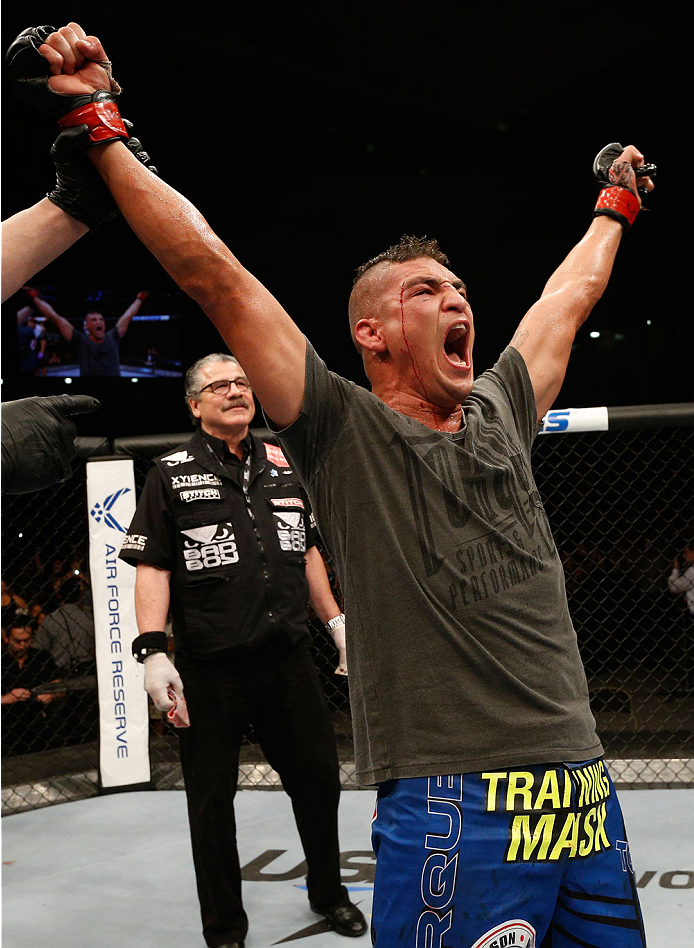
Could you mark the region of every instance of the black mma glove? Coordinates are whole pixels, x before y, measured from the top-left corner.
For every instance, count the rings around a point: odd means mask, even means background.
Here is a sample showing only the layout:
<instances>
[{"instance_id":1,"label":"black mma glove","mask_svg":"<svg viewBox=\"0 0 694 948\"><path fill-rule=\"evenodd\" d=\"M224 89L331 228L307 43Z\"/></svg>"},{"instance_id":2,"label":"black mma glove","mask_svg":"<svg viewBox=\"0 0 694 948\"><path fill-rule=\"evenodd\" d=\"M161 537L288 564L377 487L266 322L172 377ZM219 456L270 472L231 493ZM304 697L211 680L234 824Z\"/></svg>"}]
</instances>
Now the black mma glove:
<instances>
[{"instance_id":1,"label":"black mma glove","mask_svg":"<svg viewBox=\"0 0 694 948\"><path fill-rule=\"evenodd\" d=\"M95 230L104 223L117 217L120 213L115 202L100 176L82 152L90 142L87 125L79 125L65 130L59 135L51 149L51 157L55 166L57 179L55 188L47 195L50 200L68 214ZM126 145L144 165L155 174L159 174L149 156L143 149L140 140L132 136L132 122L122 120L129 135Z\"/></svg>"},{"instance_id":2,"label":"black mma glove","mask_svg":"<svg viewBox=\"0 0 694 948\"><path fill-rule=\"evenodd\" d=\"M33 397L2 403L2 493L17 494L34 491L68 479L71 473L70 461L75 454L74 439L78 431L68 416L91 412L101 407L98 400L86 395Z\"/></svg>"},{"instance_id":3,"label":"black mma glove","mask_svg":"<svg viewBox=\"0 0 694 948\"><path fill-rule=\"evenodd\" d=\"M56 29L50 26L41 26L24 30L9 47L5 59L13 89L20 99L56 118L62 130L83 124L87 125L90 143L94 144L121 139L127 140L128 135L114 98L122 90L111 74L111 64L107 62L99 63L109 77L110 91L100 90L92 94L68 95L53 91L48 82L51 76L49 65L38 49Z\"/></svg>"}]
</instances>

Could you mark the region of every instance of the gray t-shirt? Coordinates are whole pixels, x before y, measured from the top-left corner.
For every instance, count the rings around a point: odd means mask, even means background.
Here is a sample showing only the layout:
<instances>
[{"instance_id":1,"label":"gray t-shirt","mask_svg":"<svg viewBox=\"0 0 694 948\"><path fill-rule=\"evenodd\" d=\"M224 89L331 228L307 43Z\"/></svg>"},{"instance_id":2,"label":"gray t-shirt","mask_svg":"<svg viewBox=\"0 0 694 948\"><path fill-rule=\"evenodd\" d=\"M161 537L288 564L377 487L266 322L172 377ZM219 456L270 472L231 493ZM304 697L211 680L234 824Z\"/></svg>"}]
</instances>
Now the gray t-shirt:
<instances>
[{"instance_id":1,"label":"gray t-shirt","mask_svg":"<svg viewBox=\"0 0 694 948\"><path fill-rule=\"evenodd\" d=\"M48 651L61 670L69 670L82 663L90 662L94 656L94 624L92 616L75 603L64 603L47 615L35 636L33 644Z\"/></svg>"},{"instance_id":2,"label":"gray t-shirt","mask_svg":"<svg viewBox=\"0 0 694 948\"><path fill-rule=\"evenodd\" d=\"M86 334L74 328L71 343L80 367L80 376L115 377L120 376L120 347L121 337L115 326L106 333L101 343L96 343Z\"/></svg>"},{"instance_id":3,"label":"gray t-shirt","mask_svg":"<svg viewBox=\"0 0 694 948\"><path fill-rule=\"evenodd\" d=\"M583 760L602 754L588 700L587 684L567 606L563 570L531 472L530 451L537 429L535 399L521 353L509 346L494 367L480 376L464 406L466 426L453 435L435 431L393 410L365 389L330 372L308 345L304 404L299 419L278 435L309 493L322 537L336 561L345 601L350 691L358 781L367 785L395 778L470 772L540 763Z\"/></svg>"}]
</instances>

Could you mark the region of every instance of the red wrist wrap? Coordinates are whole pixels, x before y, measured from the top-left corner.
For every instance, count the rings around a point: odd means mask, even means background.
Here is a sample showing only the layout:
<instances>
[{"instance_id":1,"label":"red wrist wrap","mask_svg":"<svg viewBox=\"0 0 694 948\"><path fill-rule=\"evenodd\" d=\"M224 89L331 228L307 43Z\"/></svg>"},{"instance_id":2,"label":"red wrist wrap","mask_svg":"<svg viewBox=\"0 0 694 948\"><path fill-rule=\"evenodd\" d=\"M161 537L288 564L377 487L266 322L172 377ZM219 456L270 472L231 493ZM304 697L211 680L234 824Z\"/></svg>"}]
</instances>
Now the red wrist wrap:
<instances>
[{"instance_id":1,"label":"red wrist wrap","mask_svg":"<svg viewBox=\"0 0 694 948\"><path fill-rule=\"evenodd\" d=\"M88 125L90 141L97 143L120 138L128 139L128 134L121 117L117 105L111 101L93 102L77 108L63 116L58 123L61 129L83 124Z\"/></svg>"},{"instance_id":2,"label":"red wrist wrap","mask_svg":"<svg viewBox=\"0 0 694 948\"><path fill-rule=\"evenodd\" d=\"M615 186L609 186L601 190L594 211L594 216L606 215L620 221L626 230L632 225L640 210L639 200L631 191L623 187Z\"/></svg>"}]
</instances>

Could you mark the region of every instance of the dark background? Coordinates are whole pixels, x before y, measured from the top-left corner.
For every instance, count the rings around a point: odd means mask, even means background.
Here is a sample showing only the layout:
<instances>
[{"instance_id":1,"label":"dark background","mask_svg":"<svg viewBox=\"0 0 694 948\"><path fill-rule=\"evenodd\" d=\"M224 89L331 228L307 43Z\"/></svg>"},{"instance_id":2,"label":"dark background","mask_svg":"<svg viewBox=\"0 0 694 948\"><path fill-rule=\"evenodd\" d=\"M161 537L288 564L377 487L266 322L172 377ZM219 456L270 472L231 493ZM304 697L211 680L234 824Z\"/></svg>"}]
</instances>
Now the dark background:
<instances>
[{"instance_id":1,"label":"dark background","mask_svg":"<svg viewBox=\"0 0 694 948\"><path fill-rule=\"evenodd\" d=\"M528 4L521 6L362 1L327 5L121 4L114 9L81 3L62 4L64 20L56 21L56 4L29 3L3 17L3 49L24 27L73 19L102 39L124 91L118 102L167 182L191 199L246 266L276 295L334 370L363 382L362 368L347 332L346 303L355 267L406 234L436 236L468 289L477 327L476 372L491 365L547 279L589 224L596 193L590 169L595 152L610 141L636 144L658 167L657 190L622 245L609 289L580 333L557 407L659 403L691 400L692 325L689 295L681 148L672 107L678 57L652 4L608 9L603 3ZM176 290L167 276L121 220L85 237L31 282L65 292L98 285L124 293ZM78 421L81 433L113 436L187 429L180 380L76 380L70 389L100 396L103 410ZM50 119L21 105L3 83L3 219L40 199L53 184L49 149L56 132ZM24 295L3 306L3 399L65 391L60 379L18 379L13 361L14 314ZM201 311L190 302L185 315L184 366L224 344Z\"/></svg>"}]
</instances>

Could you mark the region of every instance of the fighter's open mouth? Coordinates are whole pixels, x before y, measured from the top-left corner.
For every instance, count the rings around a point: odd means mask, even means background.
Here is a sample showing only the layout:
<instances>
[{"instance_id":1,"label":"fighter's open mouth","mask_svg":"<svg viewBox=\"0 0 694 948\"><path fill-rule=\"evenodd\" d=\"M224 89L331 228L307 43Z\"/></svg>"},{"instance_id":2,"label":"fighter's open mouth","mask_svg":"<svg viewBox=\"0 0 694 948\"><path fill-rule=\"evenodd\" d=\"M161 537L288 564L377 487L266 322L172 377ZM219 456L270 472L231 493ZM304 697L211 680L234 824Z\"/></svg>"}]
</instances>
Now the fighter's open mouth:
<instances>
[{"instance_id":1,"label":"fighter's open mouth","mask_svg":"<svg viewBox=\"0 0 694 948\"><path fill-rule=\"evenodd\" d=\"M449 361L456 365L465 366L469 366L468 353L468 326L465 324L456 324L449 329L444 344L444 350Z\"/></svg>"}]
</instances>

